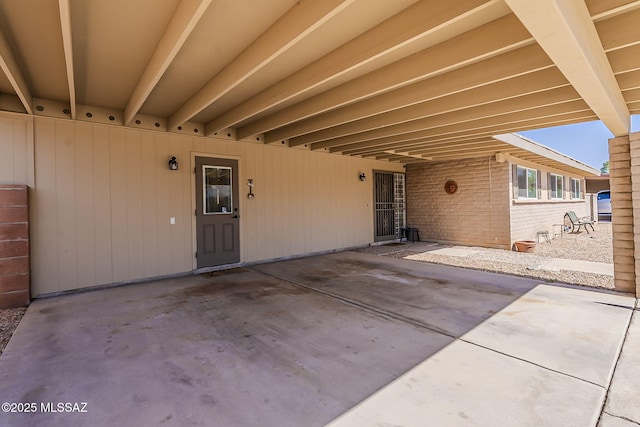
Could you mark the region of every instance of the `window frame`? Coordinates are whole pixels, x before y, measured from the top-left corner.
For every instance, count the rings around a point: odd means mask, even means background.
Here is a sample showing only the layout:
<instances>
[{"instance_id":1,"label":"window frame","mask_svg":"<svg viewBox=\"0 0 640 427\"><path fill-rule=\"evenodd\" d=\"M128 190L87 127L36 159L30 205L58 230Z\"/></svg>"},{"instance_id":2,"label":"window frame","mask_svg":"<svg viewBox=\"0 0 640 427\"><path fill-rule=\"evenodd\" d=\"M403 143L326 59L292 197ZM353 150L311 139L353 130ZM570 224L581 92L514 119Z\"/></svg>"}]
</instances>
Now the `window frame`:
<instances>
[{"instance_id":1,"label":"window frame","mask_svg":"<svg viewBox=\"0 0 640 427\"><path fill-rule=\"evenodd\" d=\"M575 200L579 200L582 199L582 188L581 180L576 178L570 178L570 190L571 198Z\"/></svg>"},{"instance_id":2,"label":"window frame","mask_svg":"<svg viewBox=\"0 0 640 427\"><path fill-rule=\"evenodd\" d=\"M560 200L564 199L564 177L565 176L553 173L549 173L549 199L554 200ZM552 180L555 176L555 187L553 189ZM558 186L561 188L558 190ZM555 197L554 195L555 192Z\"/></svg>"},{"instance_id":3,"label":"window frame","mask_svg":"<svg viewBox=\"0 0 640 427\"><path fill-rule=\"evenodd\" d=\"M516 165L516 178L517 198L524 200L539 200L539 172L537 169L521 166ZM520 188L520 182L519 178L521 170L525 172L526 182L526 188ZM531 178L531 176L535 179L533 188L534 196L530 197L531 191L529 179ZM521 195L521 190L524 190L526 192L526 196Z\"/></svg>"}]
</instances>

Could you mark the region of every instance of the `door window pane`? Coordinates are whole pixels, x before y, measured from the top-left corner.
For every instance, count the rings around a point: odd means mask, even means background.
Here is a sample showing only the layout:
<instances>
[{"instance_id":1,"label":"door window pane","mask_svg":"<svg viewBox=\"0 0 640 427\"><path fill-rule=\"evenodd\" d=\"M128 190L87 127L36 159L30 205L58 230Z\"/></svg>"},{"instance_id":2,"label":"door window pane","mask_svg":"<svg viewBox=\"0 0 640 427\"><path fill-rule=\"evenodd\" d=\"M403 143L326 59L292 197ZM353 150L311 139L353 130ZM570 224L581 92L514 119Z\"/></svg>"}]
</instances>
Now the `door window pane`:
<instances>
[{"instance_id":1,"label":"door window pane","mask_svg":"<svg viewBox=\"0 0 640 427\"><path fill-rule=\"evenodd\" d=\"M232 169L227 167L203 166L203 186L204 192L203 196L204 200L204 214L219 214L232 213L233 209L232 200Z\"/></svg>"}]
</instances>

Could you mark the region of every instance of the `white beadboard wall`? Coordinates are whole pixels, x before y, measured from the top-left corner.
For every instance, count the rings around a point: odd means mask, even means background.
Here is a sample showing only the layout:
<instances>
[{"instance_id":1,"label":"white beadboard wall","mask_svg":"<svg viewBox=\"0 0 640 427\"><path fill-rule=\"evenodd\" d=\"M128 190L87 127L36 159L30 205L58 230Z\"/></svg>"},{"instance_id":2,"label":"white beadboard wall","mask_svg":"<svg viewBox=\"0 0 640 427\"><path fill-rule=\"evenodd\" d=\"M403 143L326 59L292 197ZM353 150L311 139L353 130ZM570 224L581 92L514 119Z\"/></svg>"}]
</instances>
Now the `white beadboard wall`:
<instances>
[{"instance_id":1,"label":"white beadboard wall","mask_svg":"<svg viewBox=\"0 0 640 427\"><path fill-rule=\"evenodd\" d=\"M0 156L3 160L3 164L0 170L0 184L33 185L33 121L32 117L14 113L0 112Z\"/></svg>"},{"instance_id":2,"label":"white beadboard wall","mask_svg":"<svg viewBox=\"0 0 640 427\"><path fill-rule=\"evenodd\" d=\"M195 265L193 157L202 155L237 158L239 163L241 262L249 262L310 253L366 244L373 241L372 170L404 171L401 165L385 162L244 142L199 137L42 117L29 117L22 119L0 117L0 141L16 150L24 150L32 120L35 162L35 228L33 234L33 295L39 295L105 284L117 283L192 271ZM23 183L28 163L12 173L15 183ZM246 199L248 178L255 180L255 200ZM170 171L166 163L173 154L179 159L180 171ZM13 143L5 142L4 135L22 132ZM363 171L370 179L362 183L357 177ZM176 217L176 225L169 225L171 216ZM21 119L25 124L7 123Z\"/></svg>"}]
</instances>

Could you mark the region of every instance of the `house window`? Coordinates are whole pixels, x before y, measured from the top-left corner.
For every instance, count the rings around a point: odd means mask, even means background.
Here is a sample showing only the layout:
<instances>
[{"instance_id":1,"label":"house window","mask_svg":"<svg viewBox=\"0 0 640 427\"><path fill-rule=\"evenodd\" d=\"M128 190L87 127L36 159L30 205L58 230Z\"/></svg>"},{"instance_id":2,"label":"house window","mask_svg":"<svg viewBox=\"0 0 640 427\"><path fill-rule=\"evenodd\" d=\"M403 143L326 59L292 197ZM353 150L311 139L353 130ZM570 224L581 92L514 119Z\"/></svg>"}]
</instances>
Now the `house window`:
<instances>
[{"instance_id":1,"label":"house window","mask_svg":"<svg viewBox=\"0 0 640 427\"><path fill-rule=\"evenodd\" d=\"M581 197L581 184L580 180L573 178L571 178L571 193L572 199L580 199Z\"/></svg>"},{"instance_id":2,"label":"house window","mask_svg":"<svg viewBox=\"0 0 640 427\"><path fill-rule=\"evenodd\" d=\"M538 174L537 170L533 169L525 168L521 167L517 167L517 176L518 194L518 198L533 199L538 199L538 194L537 190L538 188Z\"/></svg>"},{"instance_id":3,"label":"house window","mask_svg":"<svg viewBox=\"0 0 640 427\"><path fill-rule=\"evenodd\" d=\"M549 174L550 199L563 199L563 176L554 174Z\"/></svg>"}]
</instances>

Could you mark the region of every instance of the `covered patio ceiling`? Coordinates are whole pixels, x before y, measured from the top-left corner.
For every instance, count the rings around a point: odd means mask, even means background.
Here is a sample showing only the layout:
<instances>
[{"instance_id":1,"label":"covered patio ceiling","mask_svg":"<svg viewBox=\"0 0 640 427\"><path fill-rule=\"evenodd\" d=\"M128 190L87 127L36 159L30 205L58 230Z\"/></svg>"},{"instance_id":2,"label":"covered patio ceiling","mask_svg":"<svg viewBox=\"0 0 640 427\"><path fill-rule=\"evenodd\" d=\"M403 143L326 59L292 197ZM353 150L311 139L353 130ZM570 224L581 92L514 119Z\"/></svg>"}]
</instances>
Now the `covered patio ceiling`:
<instances>
[{"instance_id":1,"label":"covered patio ceiling","mask_svg":"<svg viewBox=\"0 0 640 427\"><path fill-rule=\"evenodd\" d=\"M0 110L262 143L407 163L490 156L497 153L525 156L508 138L494 139L493 135L601 119L616 137L630 133L630 115L640 111L640 1L620 0L462 0L448 3L438 0L272 0L250 1L226 0L0 0Z\"/></svg>"}]
</instances>

